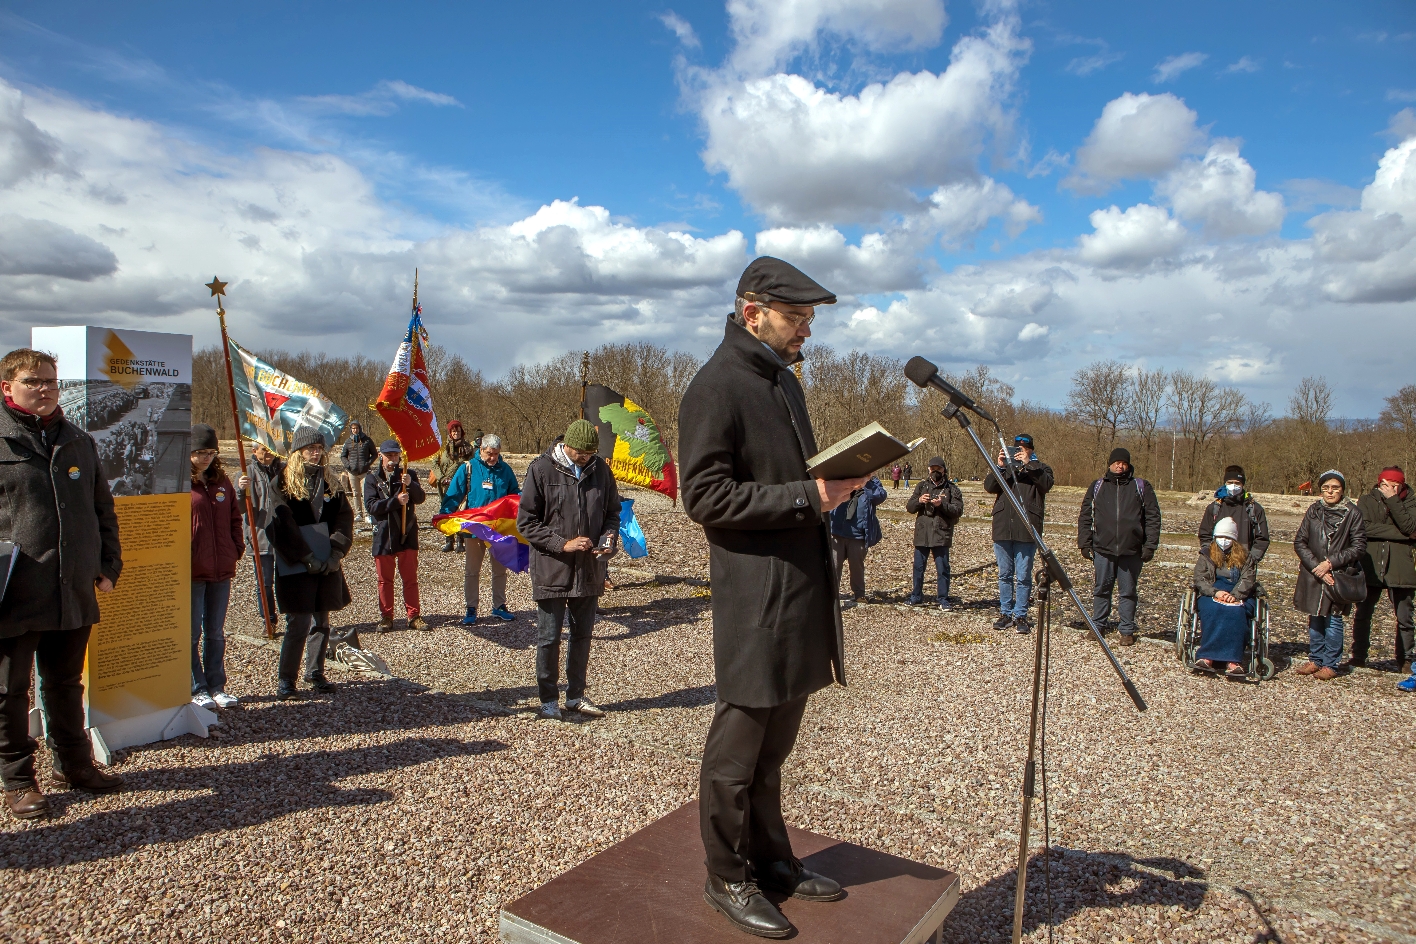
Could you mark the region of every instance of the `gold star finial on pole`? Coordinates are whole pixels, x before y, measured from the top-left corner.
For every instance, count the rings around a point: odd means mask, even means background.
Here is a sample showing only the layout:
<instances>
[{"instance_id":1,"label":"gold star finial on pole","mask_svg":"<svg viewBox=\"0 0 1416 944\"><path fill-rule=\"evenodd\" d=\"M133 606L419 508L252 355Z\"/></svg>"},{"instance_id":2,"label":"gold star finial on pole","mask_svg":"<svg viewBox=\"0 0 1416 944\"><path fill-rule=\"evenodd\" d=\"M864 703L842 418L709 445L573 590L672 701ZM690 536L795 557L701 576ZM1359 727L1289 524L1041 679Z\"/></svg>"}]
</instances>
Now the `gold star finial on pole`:
<instances>
[{"instance_id":1,"label":"gold star finial on pole","mask_svg":"<svg viewBox=\"0 0 1416 944\"><path fill-rule=\"evenodd\" d=\"M220 281L215 275L212 281L204 285L211 290L211 297L224 296L225 292L224 289L228 283Z\"/></svg>"}]
</instances>

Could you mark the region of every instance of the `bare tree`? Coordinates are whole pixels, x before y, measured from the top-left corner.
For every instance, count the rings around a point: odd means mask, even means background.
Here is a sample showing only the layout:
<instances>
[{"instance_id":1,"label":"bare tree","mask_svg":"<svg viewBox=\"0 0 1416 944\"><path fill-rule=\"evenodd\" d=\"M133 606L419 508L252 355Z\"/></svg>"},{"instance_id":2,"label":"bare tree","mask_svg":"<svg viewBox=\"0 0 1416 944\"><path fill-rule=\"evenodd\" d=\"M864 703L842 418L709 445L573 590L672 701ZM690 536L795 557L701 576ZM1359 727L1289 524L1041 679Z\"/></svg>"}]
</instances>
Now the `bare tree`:
<instances>
[{"instance_id":1,"label":"bare tree","mask_svg":"<svg viewBox=\"0 0 1416 944\"><path fill-rule=\"evenodd\" d=\"M1122 420L1125 426L1139 435L1148 454L1153 452L1156 434L1160 423L1170 382L1168 373L1161 367L1148 371L1136 367L1128 376L1125 394L1125 402Z\"/></svg>"},{"instance_id":2,"label":"bare tree","mask_svg":"<svg viewBox=\"0 0 1416 944\"><path fill-rule=\"evenodd\" d=\"M1315 484L1317 476L1328 466L1332 454L1333 434L1329 421L1332 408L1333 390L1322 377L1305 377L1299 383L1289 400L1290 435L1289 440L1293 463L1301 476L1299 482L1307 481Z\"/></svg>"},{"instance_id":3,"label":"bare tree","mask_svg":"<svg viewBox=\"0 0 1416 944\"><path fill-rule=\"evenodd\" d=\"M1385 398L1386 407L1380 412L1379 423L1383 429L1397 433L1401 437L1403 444L1401 452L1406 471L1416 470L1416 385L1405 385L1397 393Z\"/></svg>"},{"instance_id":4,"label":"bare tree","mask_svg":"<svg viewBox=\"0 0 1416 944\"><path fill-rule=\"evenodd\" d=\"M1201 460L1208 445L1215 436L1232 432L1238 428L1245 414L1246 397L1234 387L1221 387L1212 379L1178 370L1171 374L1169 404L1180 434L1188 441L1187 484L1192 488L1200 470Z\"/></svg>"},{"instance_id":5,"label":"bare tree","mask_svg":"<svg viewBox=\"0 0 1416 944\"><path fill-rule=\"evenodd\" d=\"M1108 438L1108 447L1114 445L1126 411L1128 381L1126 365L1116 360L1102 360L1074 372L1066 409L1076 418L1094 429L1099 452L1104 434Z\"/></svg>"}]
</instances>

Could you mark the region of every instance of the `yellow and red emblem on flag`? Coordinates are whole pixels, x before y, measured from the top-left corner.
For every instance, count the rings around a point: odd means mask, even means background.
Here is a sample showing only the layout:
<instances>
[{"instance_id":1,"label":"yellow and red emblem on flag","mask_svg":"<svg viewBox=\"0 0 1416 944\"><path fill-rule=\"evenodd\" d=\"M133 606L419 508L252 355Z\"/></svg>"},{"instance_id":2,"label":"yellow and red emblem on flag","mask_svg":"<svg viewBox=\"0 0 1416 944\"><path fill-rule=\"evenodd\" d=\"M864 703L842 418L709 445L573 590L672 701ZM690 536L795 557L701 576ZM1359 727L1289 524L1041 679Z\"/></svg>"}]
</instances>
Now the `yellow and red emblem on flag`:
<instances>
[{"instance_id":1,"label":"yellow and red emblem on flag","mask_svg":"<svg viewBox=\"0 0 1416 944\"><path fill-rule=\"evenodd\" d=\"M415 303L407 334L399 348L378 399L371 405L386 421L411 462L435 456L441 447L440 433L432 402L424 353L428 336L421 322L421 309Z\"/></svg>"}]
</instances>

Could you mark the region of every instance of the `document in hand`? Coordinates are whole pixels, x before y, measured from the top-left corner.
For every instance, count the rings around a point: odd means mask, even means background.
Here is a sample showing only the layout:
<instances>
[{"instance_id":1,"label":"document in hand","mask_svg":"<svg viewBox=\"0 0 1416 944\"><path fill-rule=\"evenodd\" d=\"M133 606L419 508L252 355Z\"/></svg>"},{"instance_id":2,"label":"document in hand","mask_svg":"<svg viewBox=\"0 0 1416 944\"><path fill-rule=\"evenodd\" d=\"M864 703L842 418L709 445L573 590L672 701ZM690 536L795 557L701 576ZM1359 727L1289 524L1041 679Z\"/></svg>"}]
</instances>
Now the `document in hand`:
<instances>
[{"instance_id":1,"label":"document in hand","mask_svg":"<svg viewBox=\"0 0 1416 944\"><path fill-rule=\"evenodd\" d=\"M922 437L906 443L895 438L877 422L873 422L810 458L807 463L807 469L814 478L831 479L843 479L863 477L908 454L926 441Z\"/></svg>"},{"instance_id":2,"label":"document in hand","mask_svg":"<svg viewBox=\"0 0 1416 944\"><path fill-rule=\"evenodd\" d=\"M319 561L329 560L332 550L328 523L320 522L315 524L301 526L301 533L315 559ZM305 565L301 562L288 562L277 553L276 558L277 574L281 576L289 576L306 573Z\"/></svg>"}]
</instances>

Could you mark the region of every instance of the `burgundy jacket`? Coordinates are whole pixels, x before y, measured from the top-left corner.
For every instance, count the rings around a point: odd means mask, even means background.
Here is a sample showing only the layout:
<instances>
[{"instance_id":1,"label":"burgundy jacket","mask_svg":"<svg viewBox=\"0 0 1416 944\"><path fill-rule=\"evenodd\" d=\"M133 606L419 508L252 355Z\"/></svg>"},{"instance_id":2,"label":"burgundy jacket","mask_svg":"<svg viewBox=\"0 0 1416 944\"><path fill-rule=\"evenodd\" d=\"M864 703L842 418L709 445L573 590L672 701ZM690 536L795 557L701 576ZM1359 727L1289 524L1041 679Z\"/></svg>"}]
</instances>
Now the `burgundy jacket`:
<instances>
[{"instance_id":1,"label":"burgundy jacket","mask_svg":"<svg viewBox=\"0 0 1416 944\"><path fill-rule=\"evenodd\" d=\"M224 475L214 483L191 484L192 517L192 552L191 581L196 582L217 582L230 579L235 575L237 562L244 554L244 544L241 515L238 507L236 490L231 480Z\"/></svg>"}]
</instances>

